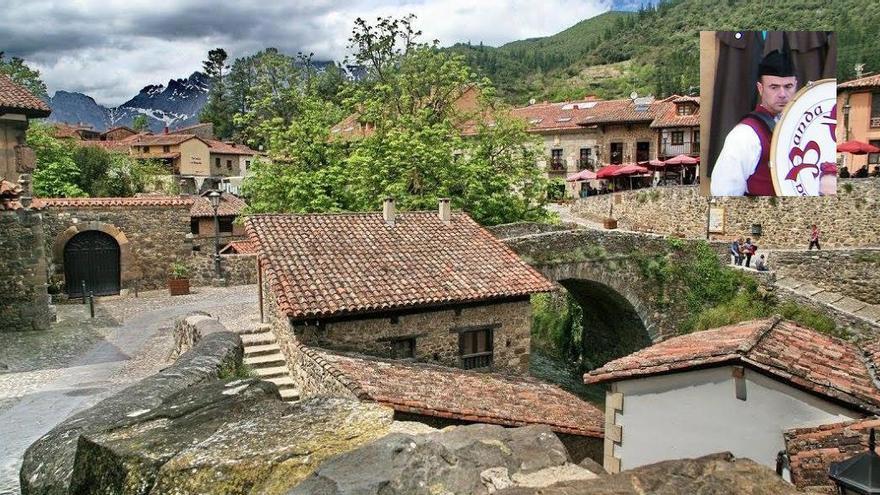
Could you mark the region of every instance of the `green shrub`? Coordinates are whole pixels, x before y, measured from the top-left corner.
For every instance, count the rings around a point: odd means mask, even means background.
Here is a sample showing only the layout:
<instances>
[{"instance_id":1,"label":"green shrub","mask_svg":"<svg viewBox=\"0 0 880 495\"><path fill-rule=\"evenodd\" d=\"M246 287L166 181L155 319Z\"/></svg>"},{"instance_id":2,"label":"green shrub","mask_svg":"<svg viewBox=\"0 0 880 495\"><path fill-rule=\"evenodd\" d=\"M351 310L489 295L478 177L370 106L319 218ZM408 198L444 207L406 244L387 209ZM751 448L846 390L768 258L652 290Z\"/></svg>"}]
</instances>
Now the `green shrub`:
<instances>
[{"instance_id":1,"label":"green shrub","mask_svg":"<svg viewBox=\"0 0 880 495\"><path fill-rule=\"evenodd\" d=\"M189 267L185 264L181 262L177 261L171 265L171 277L177 279L188 278L190 273Z\"/></svg>"}]
</instances>

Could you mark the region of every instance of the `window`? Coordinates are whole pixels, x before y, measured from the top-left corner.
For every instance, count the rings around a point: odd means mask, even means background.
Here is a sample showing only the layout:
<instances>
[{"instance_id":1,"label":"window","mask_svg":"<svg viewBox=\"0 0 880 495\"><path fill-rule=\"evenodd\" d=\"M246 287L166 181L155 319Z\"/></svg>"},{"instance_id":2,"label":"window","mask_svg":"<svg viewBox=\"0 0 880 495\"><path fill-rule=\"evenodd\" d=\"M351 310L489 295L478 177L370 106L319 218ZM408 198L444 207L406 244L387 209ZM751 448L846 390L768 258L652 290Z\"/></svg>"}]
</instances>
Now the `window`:
<instances>
[{"instance_id":1,"label":"window","mask_svg":"<svg viewBox=\"0 0 880 495\"><path fill-rule=\"evenodd\" d=\"M415 358L415 337L410 338L397 339L390 341L391 351L391 357L395 359Z\"/></svg>"},{"instance_id":2,"label":"window","mask_svg":"<svg viewBox=\"0 0 880 495\"><path fill-rule=\"evenodd\" d=\"M233 225L234 217L219 217L219 233L233 233Z\"/></svg>"},{"instance_id":3,"label":"window","mask_svg":"<svg viewBox=\"0 0 880 495\"><path fill-rule=\"evenodd\" d=\"M619 164L623 163L623 143L617 142L613 142L609 144L611 153L610 162L612 164Z\"/></svg>"},{"instance_id":4,"label":"window","mask_svg":"<svg viewBox=\"0 0 880 495\"><path fill-rule=\"evenodd\" d=\"M694 113L693 111L693 107L689 104L678 104L677 107L677 115L682 116L688 115L692 115Z\"/></svg>"},{"instance_id":5,"label":"window","mask_svg":"<svg viewBox=\"0 0 880 495\"><path fill-rule=\"evenodd\" d=\"M551 149L551 160L550 167L555 170L564 168L565 164L562 156L563 150L561 149Z\"/></svg>"},{"instance_id":6,"label":"window","mask_svg":"<svg viewBox=\"0 0 880 495\"><path fill-rule=\"evenodd\" d=\"M669 134L671 134L671 144L674 145L680 145L684 144L684 132L682 131L673 131Z\"/></svg>"},{"instance_id":7,"label":"window","mask_svg":"<svg viewBox=\"0 0 880 495\"><path fill-rule=\"evenodd\" d=\"M462 368L467 369L483 368L491 366L493 354L492 340L493 332L491 328L484 329L464 331L459 334L459 348L462 361Z\"/></svg>"},{"instance_id":8,"label":"window","mask_svg":"<svg viewBox=\"0 0 880 495\"><path fill-rule=\"evenodd\" d=\"M149 153L150 148L148 147L150 146L143 146L143 153Z\"/></svg>"},{"instance_id":9,"label":"window","mask_svg":"<svg viewBox=\"0 0 880 495\"><path fill-rule=\"evenodd\" d=\"M581 168L585 168L591 165L591 160L592 148L580 148L579 164Z\"/></svg>"},{"instance_id":10,"label":"window","mask_svg":"<svg viewBox=\"0 0 880 495\"><path fill-rule=\"evenodd\" d=\"M195 235L199 235L199 219L197 218L191 218L190 227L191 225L191 233Z\"/></svg>"},{"instance_id":11,"label":"window","mask_svg":"<svg viewBox=\"0 0 880 495\"><path fill-rule=\"evenodd\" d=\"M880 164L880 153L868 153L868 163L872 165ZM874 146L880 147L880 140L870 140L869 143Z\"/></svg>"},{"instance_id":12,"label":"window","mask_svg":"<svg viewBox=\"0 0 880 495\"><path fill-rule=\"evenodd\" d=\"M215 160L215 166L218 168L220 168L221 164L221 159L218 157L216 157Z\"/></svg>"},{"instance_id":13,"label":"window","mask_svg":"<svg viewBox=\"0 0 880 495\"><path fill-rule=\"evenodd\" d=\"M246 169L249 169L251 165L251 161L246 159L245 164Z\"/></svg>"},{"instance_id":14,"label":"window","mask_svg":"<svg viewBox=\"0 0 880 495\"><path fill-rule=\"evenodd\" d=\"M169 145L165 145L164 147L163 145L163 153L169 153L170 151L170 147Z\"/></svg>"},{"instance_id":15,"label":"window","mask_svg":"<svg viewBox=\"0 0 880 495\"><path fill-rule=\"evenodd\" d=\"M228 170L231 170L232 168L232 160L228 159L226 162L226 166Z\"/></svg>"},{"instance_id":16,"label":"window","mask_svg":"<svg viewBox=\"0 0 880 495\"><path fill-rule=\"evenodd\" d=\"M642 162L650 160L650 142L636 142L636 162Z\"/></svg>"}]
</instances>

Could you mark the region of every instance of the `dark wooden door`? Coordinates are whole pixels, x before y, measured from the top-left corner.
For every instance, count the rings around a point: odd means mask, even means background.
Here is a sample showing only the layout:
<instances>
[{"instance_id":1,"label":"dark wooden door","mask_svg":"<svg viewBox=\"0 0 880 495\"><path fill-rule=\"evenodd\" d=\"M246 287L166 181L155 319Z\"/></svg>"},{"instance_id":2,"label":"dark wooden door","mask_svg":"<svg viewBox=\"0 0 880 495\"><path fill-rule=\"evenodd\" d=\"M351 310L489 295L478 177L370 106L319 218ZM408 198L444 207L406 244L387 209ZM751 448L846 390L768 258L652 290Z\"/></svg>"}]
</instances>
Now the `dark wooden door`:
<instances>
[{"instance_id":1,"label":"dark wooden door","mask_svg":"<svg viewBox=\"0 0 880 495\"><path fill-rule=\"evenodd\" d=\"M82 282L85 281L87 293L92 292L96 295L103 295L118 294L120 289L120 251L118 243L112 236L98 231L86 231L75 235L64 247L64 257L65 277L67 294L72 297L82 297Z\"/></svg>"}]
</instances>

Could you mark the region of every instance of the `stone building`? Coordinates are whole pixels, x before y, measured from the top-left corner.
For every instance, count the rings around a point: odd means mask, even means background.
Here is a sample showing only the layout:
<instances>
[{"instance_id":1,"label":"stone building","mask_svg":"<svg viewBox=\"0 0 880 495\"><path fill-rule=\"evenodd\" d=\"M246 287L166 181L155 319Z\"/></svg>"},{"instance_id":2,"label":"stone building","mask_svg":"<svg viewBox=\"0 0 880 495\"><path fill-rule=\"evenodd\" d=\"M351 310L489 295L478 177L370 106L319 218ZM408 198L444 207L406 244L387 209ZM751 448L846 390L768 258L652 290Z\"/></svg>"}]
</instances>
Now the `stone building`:
<instances>
[{"instance_id":1,"label":"stone building","mask_svg":"<svg viewBox=\"0 0 880 495\"><path fill-rule=\"evenodd\" d=\"M215 234L214 212L206 193L195 198L190 211L190 229L193 239L193 250L213 253L213 246ZM232 194L224 192L221 195L217 213L219 230L219 245L221 250L234 240L243 241L246 235L243 224L236 221L247 205L243 200Z\"/></svg>"},{"instance_id":2,"label":"stone building","mask_svg":"<svg viewBox=\"0 0 880 495\"><path fill-rule=\"evenodd\" d=\"M17 183L20 173L29 173L33 171L36 164L36 158L33 150L26 145L25 132L28 127L29 118L47 118L51 111L46 103L33 95L26 89L16 84L6 74L0 74L0 179L4 178L12 183Z\"/></svg>"},{"instance_id":3,"label":"stone building","mask_svg":"<svg viewBox=\"0 0 880 495\"><path fill-rule=\"evenodd\" d=\"M742 323L672 338L611 362L584 375L585 382L610 384L606 399L605 468L612 473L668 459L691 458L727 450L739 457L746 457L772 468L777 468L777 454L785 448L783 432L792 429L863 418L880 412L880 392L873 374L880 353L868 352L850 343L777 318Z\"/></svg>"},{"instance_id":4,"label":"stone building","mask_svg":"<svg viewBox=\"0 0 880 495\"><path fill-rule=\"evenodd\" d=\"M843 125L838 125L836 129L838 143L852 140L856 140L880 147L880 73L837 84L838 96L837 103L838 119L843 118ZM868 165L871 171L880 164L880 153L875 153L864 155L853 155L849 153L840 153L840 163L848 168L851 173L855 173L861 166Z\"/></svg>"},{"instance_id":5,"label":"stone building","mask_svg":"<svg viewBox=\"0 0 880 495\"><path fill-rule=\"evenodd\" d=\"M32 207L25 191L18 185L0 179L0 322L0 333L5 332L40 330L47 330L53 317L49 302L46 280L47 264L44 248L44 236L42 218L39 209Z\"/></svg>"},{"instance_id":6,"label":"stone building","mask_svg":"<svg viewBox=\"0 0 880 495\"><path fill-rule=\"evenodd\" d=\"M383 213L288 215L257 215L246 218L246 230L261 254L261 311L272 320L275 336L289 363L296 360L296 343L472 369L527 373L529 360L531 319L530 294L551 290L553 285L464 213L450 213L448 200L441 202L440 212L395 213L393 200L386 200Z\"/></svg>"},{"instance_id":7,"label":"stone building","mask_svg":"<svg viewBox=\"0 0 880 495\"><path fill-rule=\"evenodd\" d=\"M188 196L151 196L127 198L41 198L35 200L35 205L42 207L46 249L51 261L49 268L50 281L70 297L81 297L83 281L87 291L99 295L117 294L123 289L157 289L165 286L172 262L187 260L192 251L189 235L191 222L190 213L194 200Z\"/></svg>"},{"instance_id":8,"label":"stone building","mask_svg":"<svg viewBox=\"0 0 880 495\"><path fill-rule=\"evenodd\" d=\"M659 104L661 108L657 111L657 116L651 123L649 127L658 131L659 146L657 156L662 161L682 154L696 157L700 157L700 115L699 108L700 100L698 96L669 97Z\"/></svg>"}]
</instances>

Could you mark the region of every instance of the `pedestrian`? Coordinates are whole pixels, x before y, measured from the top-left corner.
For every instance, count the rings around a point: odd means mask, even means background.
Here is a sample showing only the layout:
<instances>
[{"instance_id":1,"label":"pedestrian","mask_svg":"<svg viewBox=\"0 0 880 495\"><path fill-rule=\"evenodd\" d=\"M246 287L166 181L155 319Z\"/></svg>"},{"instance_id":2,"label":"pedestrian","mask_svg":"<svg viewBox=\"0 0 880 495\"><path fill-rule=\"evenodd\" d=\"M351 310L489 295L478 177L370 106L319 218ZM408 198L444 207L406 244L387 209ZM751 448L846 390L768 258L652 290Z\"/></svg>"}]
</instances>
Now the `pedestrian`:
<instances>
[{"instance_id":1,"label":"pedestrian","mask_svg":"<svg viewBox=\"0 0 880 495\"><path fill-rule=\"evenodd\" d=\"M732 257L732 264L736 265L740 265L741 261L740 245L739 240L735 238L732 242L729 250Z\"/></svg>"},{"instance_id":2,"label":"pedestrian","mask_svg":"<svg viewBox=\"0 0 880 495\"><path fill-rule=\"evenodd\" d=\"M820 240L820 231L815 223L813 224L810 236L810 241L809 245L808 250L812 250L812 249L815 244L816 250L821 250L819 242Z\"/></svg>"},{"instance_id":3,"label":"pedestrian","mask_svg":"<svg viewBox=\"0 0 880 495\"><path fill-rule=\"evenodd\" d=\"M759 271L769 271L769 268L765 260L765 256L762 254L756 262L756 269Z\"/></svg>"},{"instance_id":4,"label":"pedestrian","mask_svg":"<svg viewBox=\"0 0 880 495\"><path fill-rule=\"evenodd\" d=\"M753 245L750 238L747 238L743 247L745 258L745 265L748 269L750 266L750 262L752 257L755 253L757 246Z\"/></svg>"}]
</instances>

